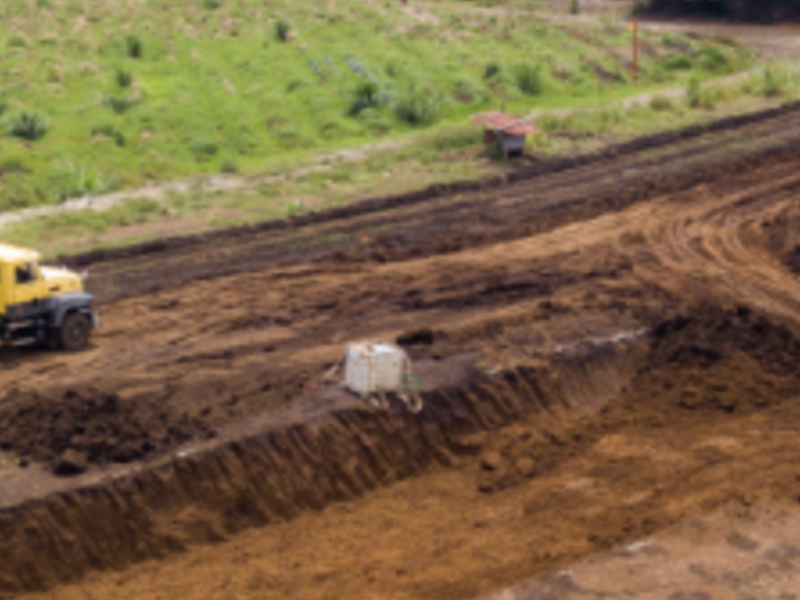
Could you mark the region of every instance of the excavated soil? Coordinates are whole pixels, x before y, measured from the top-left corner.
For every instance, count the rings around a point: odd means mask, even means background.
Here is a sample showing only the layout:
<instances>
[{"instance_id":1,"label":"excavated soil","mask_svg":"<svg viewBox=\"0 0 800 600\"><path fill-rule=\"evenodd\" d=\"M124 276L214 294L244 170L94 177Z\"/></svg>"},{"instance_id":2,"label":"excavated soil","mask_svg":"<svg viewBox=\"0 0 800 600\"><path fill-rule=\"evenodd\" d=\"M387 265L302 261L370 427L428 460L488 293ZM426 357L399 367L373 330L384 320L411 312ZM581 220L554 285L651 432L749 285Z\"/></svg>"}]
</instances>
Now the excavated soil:
<instances>
[{"instance_id":1,"label":"excavated soil","mask_svg":"<svg viewBox=\"0 0 800 600\"><path fill-rule=\"evenodd\" d=\"M5 395L0 406L0 450L13 453L26 459L48 462L56 472L84 471L84 465L64 465L64 455L82 458L81 463L129 462L172 449L189 440L209 438L214 432L198 418L176 414L147 396L122 399L115 395L88 388L68 390L60 395L13 391Z\"/></svg>"},{"instance_id":2,"label":"excavated soil","mask_svg":"<svg viewBox=\"0 0 800 600\"><path fill-rule=\"evenodd\" d=\"M426 417L410 417L402 412L338 415L335 427L318 422L253 446L252 442L236 447L234 453L199 458L174 471L140 475L129 490L121 484L105 487L100 500L86 495L68 499L66 507L38 507L26 521L29 551L39 562L23 570L18 550L2 557L19 574L9 581L40 585L55 573L65 578L86 562L127 571L95 574L80 583L31 597L153 599L179 593L194 598L330 597L473 598L543 571L553 572L587 556L645 539L681 519L733 504L743 507L797 502L798 485L796 422L800 415L798 372L778 374L767 357L753 358L746 351L748 338L782 339L785 329L754 317L707 309L698 317L681 315L662 324L665 334L624 347L599 344L544 365L523 367L473 382L467 387L426 395ZM720 326L732 335L722 334L723 348L704 369L693 363L697 334L720 335ZM57 516L79 499L84 508L71 510L71 528L81 533L81 542L62 547ZM189 553L130 567L136 558L134 542L159 557L174 550L192 548ZM798 364L795 348L781 356L787 366ZM138 498L132 506L122 499Z\"/></svg>"},{"instance_id":3,"label":"excavated soil","mask_svg":"<svg viewBox=\"0 0 800 600\"><path fill-rule=\"evenodd\" d=\"M799 240L795 202L800 195L800 108L792 107L645 139L591 156L526 166L506 180L451 185L282 222L74 257L71 263L90 268L92 288L102 300L102 326L89 350L73 355L27 349L3 354L0 445L6 454L0 474L0 597L31 593L50 598L310 598L351 597L454 600L475 597L657 532L685 518L732 503L771 505L799 498L796 431L800 416L800 286L791 269ZM327 377L349 340L397 340L412 356L418 386L407 396L391 396L380 406L357 399Z\"/></svg>"}]
</instances>

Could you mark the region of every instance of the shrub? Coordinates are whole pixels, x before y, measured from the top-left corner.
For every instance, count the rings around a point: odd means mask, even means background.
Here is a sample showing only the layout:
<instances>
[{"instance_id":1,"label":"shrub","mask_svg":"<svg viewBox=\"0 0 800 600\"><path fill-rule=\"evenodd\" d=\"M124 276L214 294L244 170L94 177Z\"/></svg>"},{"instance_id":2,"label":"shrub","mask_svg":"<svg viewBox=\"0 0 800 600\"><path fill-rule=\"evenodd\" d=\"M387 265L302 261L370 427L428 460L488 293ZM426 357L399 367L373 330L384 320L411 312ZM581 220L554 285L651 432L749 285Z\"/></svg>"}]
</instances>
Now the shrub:
<instances>
[{"instance_id":1,"label":"shrub","mask_svg":"<svg viewBox=\"0 0 800 600\"><path fill-rule=\"evenodd\" d=\"M580 12L580 4L579 0L570 0L569 8L571 16L572 15L578 15Z\"/></svg>"},{"instance_id":2,"label":"shrub","mask_svg":"<svg viewBox=\"0 0 800 600\"><path fill-rule=\"evenodd\" d=\"M327 80L329 76L328 72L323 64L313 59L309 59L308 63L312 71L316 74L319 79L323 81Z\"/></svg>"},{"instance_id":3,"label":"shrub","mask_svg":"<svg viewBox=\"0 0 800 600\"><path fill-rule=\"evenodd\" d=\"M767 97L774 97L778 96L782 93L782 89L770 66L768 66L764 69L763 76L763 94Z\"/></svg>"},{"instance_id":4,"label":"shrub","mask_svg":"<svg viewBox=\"0 0 800 600\"><path fill-rule=\"evenodd\" d=\"M368 108L377 107L380 105L380 89L377 83L369 80L363 80L358 83L351 96L349 111L350 116L357 116L364 110Z\"/></svg>"},{"instance_id":5,"label":"shrub","mask_svg":"<svg viewBox=\"0 0 800 600\"><path fill-rule=\"evenodd\" d=\"M279 145L284 148L295 148L299 147L305 143L305 140L302 134L292 124L286 124L276 131L275 135Z\"/></svg>"},{"instance_id":6,"label":"shrub","mask_svg":"<svg viewBox=\"0 0 800 600\"><path fill-rule=\"evenodd\" d=\"M689 52L692 50L692 46L689 41L678 36L673 36L665 33L661 38L661 43L666 47L676 49L682 52Z\"/></svg>"},{"instance_id":7,"label":"shrub","mask_svg":"<svg viewBox=\"0 0 800 600\"><path fill-rule=\"evenodd\" d=\"M124 135L111 125L103 125L92 128L91 133L92 137L102 136L111 139L120 147L124 147L126 143L126 139Z\"/></svg>"},{"instance_id":8,"label":"shrub","mask_svg":"<svg viewBox=\"0 0 800 600\"><path fill-rule=\"evenodd\" d=\"M488 80L494 78L500 74L501 70L500 66L493 62L489 62L486 66L484 70L484 74L483 76L484 80Z\"/></svg>"},{"instance_id":9,"label":"shrub","mask_svg":"<svg viewBox=\"0 0 800 600\"><path fill-rule=\"evenodd\" d=\"M290 93L306 85L306 82L301 79L294 79L288 83L286 89L287 93Z\"/></svg>"},{"instance_id":10,"label":"shrub","mask_svg":"<svg viewBox=\"0 0 800 600\"><path fill-rule=\"evenodd\" d=\"M650 102L650 109L657 111L669 111L673 110L674 106L672 101L670 98L663 96L654 96Z\"/></svg>"},{"instance_id":11,"label":"shrub","mask_svg":"<svg viewBox=\"0 0 800 600\"><path fill-rule=\"evenodd\" d=\"M543 89L541 73L541 65L531 65L526 63L517 66L514 73L516 82L519 89L523 94L530 96L535 96L541 94Z\"/></svg>"},{"instance_id":12,"label":"shrub","mask_svg":"<svg viewBox=\"0 0 800 600\"><path fill-rule=\"evenodd\" d=\"M231 157L226 157L221 160L220 166L220 172L223 173L233 174L238 172L238 166L235 160Z\"/></svg>"},{"instance_id":13,"label":"shrub","mask_svg":"<svg viewBox=\"0 0 800 600\"><path fill-rule=\"evenodd\" d=\"M287 21L283 20L278 20L275 24L275 33L278 40L284 43L288 41L290 35L291 27Z\"/></svg>"},{"instance_id":14,"label":"shrub","mask_svg":"<svg viewBox=\"0 0 800 600\"><path fill-rule=\"evenodd\" d=\"M224 3L224 0L201 0L202 6L207 9L214 10L221 7Z\"/></svg>"},{"instance_id":15,"label":"shrub","mask_svg":"<svg viewBox=\"0 0 800 600\"><path fill-rule=\"evenodd\" d=\"M131 86L132 80L132 73L128 70L121 67L116 69L115 76L115 80L118 86L122 88L126 88Z\"/></svg>"},{"instance_id":16,"label":"shrub","mask_svg":"<svg viewBox=\"0 0 800 600\"><path fill-rule=\"evenodd\" d=\"M27 44L24 38L18 35L15 35L8 39L8 47L13 48L23 48L27 46Z\"/></svg>"},{"instance_id":17,"label":"shrub","mask_svg":"<svg viewBox=\"0 0 800 600\"><path fill-rule=\"evenodd\" d=\"M105 96L103 101L103 105L109 108L114 112L118 114L123 114L135 106L137 102L135 98L127 94L110 94Z\"/></svg>"},{"instance_id":18,"label":"shrub","mask_svg":"<svg viewBox=\"0 0 800 600\"><path fill-rule=\"evenodd\" d=\"M692 61L687 55L679 55L677 56L672 56L665 59L661 62L661 66L666 69L671 71L686 70L691 70L693 66Z\"/></svg>"},{"instance_id":19,"label":"shrub","mask_svg":"<svg viewBox=\"0 0 800 600\"><path fill-rule=\"evenodd\" d=\"M132 58L137 59L141 58L143 53L143 45L140 39L136 36L128 36L126 39L126 48L128 56Z\"/></svg>"},{"instance_id":20,"label":"shrub","mask_svg":"<svg viewBox=\"0 0 800 600\"><path fill-rule=\"evenodd\" d=\"M9 108L7 103L2 101L0 101L0 115L3 115L8 109Z\"/></svg>"},{"instance_id":21,"label":"shrub","mask_svg":"<svg viewBox=\"0 0 800 600\"><path fill-rule=\"evenodd\" d=\"M50 130L50 123L42 117L32 112L22 111L8 116L4 122L7 133L11 136L33 141L41 138Z\"/></svg>"},{"instance_id":22,"label":"shrub","mask_svg":"<svg viewBox=\"0 0 800 600\"><path fill-rule=\"evenodd\" d=\"M372 133L381 135L390 131L391 127L391 121L378 109L373 107L362 110L358 115L358 120L360 124Z\"/></svg>"},{"instance_id":23,"label":"shrub","mask_svg":"<svg viewBox=\"0 0 800 600\"><path fill-rule=\"evenodd\" d=\"M54 167L51 179L57 198L62 202L74 198L102 193L109 188L101 174L84 164L78 164L71 161L66 161Z\"/></svg>"},{"instance_id":24,"label":"shrub","mask_svg":"<svg viewBox=\"0 0 800 600\"><path fill-rule=\"evenodd\" d=\"M731 71L731 65L728 57L715 47L709 45L705 45L698 51L698 64L705 70L714 73L726 73Z\"/></svg>"},{"instance_id":25,"label":"shrub","mask_svg":"<svg viewBox=\"0 0 800 600\"><path fill-rule=\"evenodd\" d=\"M435 121L438 116L440 108L440 103L438 99L429 94L417 91L412 89L399 96L395 102L393 109L396 116L403 121L411 125L422 125L429 124Z\"/></svg>"},{"instance_id":26,"label":"shrub","mask_svg":"<svg viewBox=\"0 0 800 600\"><path fill-rule=\"evenodd\" d=\"M719 95L714 89L703 90L697 77L693 76L689 82L687 89L687 102L691 108L703 108L709 110L713 110L715 101Z\"/></svg>"},{"instance_id":27,"label":"shrub","mask_svg":"<svg viewBox=\"0 0 800 600\"><path fill-rule=\"evenodd\" d=\"M197 160L202 160L210 158L214 156L218 153L218 145L212 140L200 137L192 141L190 145L190 150Z\"/></svg>"},{"instance_id":28,"label":"shrub","mask_svg":"<svg viewBox=\"0 0 800 600\"><path fill-rule=\"evenodd\" d=\"M701 89L699 80L695 75L688 81L686 93L687 102L691 107L696 108L700 107L702 103Z\"/></svg>"},{"instance_id":29,"label":"shrub","mask_svg":"<svg viewBox=\"0 0 800 600\"><path fill-rule=\"evenodd\" d=\"M13 173L29 173L30 169L23 158L19 156L11 156L0 160L0 176L4 176Z\"/></svg>"},{"instance_id":30,"label":"shrub","mask_svg":"<svg viewBox=\"0 0 800 600\"><path fill-rule=\"evenodd\" d=\"M5 210L23 208L48 201L48 194L43 190L41 185L33 181L32 178L23 173L17 172L5 174L1 183L0 202L0 206Z\"/></svg>"},{"instance_id":31,"label":"shrub","mask_svg":"<svg viewBox=\"0 0 800 600\"><path fill-rule=\"evenodd\" d=\"M454 151L462 150L466 148L475 148L479 143L479 137L474 128L470 126L458 126L440 130L426 138L422 143L422 147L429 149L437 154Z\"/></svg>"},{"instance_id":32,"label":"shrub","mask_svg":"<svg viewBox=\"0 0 800 600\"><path fill-rule=\"evenodd\" d=\"M486 93L469 79L461 79L456 80L453 87L453 97L459 102L466 104L472 104L473 102L485 100Z\"/></svg>"}]
</instances>

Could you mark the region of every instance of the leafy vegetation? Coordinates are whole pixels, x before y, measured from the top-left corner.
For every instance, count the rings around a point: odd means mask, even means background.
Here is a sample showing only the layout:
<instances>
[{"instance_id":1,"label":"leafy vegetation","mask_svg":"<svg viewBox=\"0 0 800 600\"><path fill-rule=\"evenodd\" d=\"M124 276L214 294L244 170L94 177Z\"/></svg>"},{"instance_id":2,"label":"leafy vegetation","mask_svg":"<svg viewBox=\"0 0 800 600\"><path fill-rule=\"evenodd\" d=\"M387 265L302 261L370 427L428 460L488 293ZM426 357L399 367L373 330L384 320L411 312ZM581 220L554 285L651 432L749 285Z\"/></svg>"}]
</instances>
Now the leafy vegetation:
<instances>
[{"instance_id":1,"label":"leafy vegetation","mask_svg":"<svg viewBox=\"0 0 800 600\"><path fill-rule=\"evenodd\" d=\"M290 35L291 27L287 21L280 19L275 24L275 28L276 36L278 40L284 43L288 41Z\"/></svg>"},{"instance_id":2,"label":"leafy vegetation","mask_svg":"<svg viewBox=\"0 0 800 600\"><path fill-rule=\"evenodd\" d=\"M143 45L140 39L136 36L126 36L126 44L127 52L129 57L134 59L138 59L142 57L143 49Z\"/></svg>"},{"instance_id":3,"label":"leafy vegetation","mask_svg":"<svg viewBox=\"0 0 800 600\"><path fill-rule=\"evenodd\" d=\"M496 63L490 62L485 67L483 76L484 80L490 80L498 76L501 72L501 67Z\"/></svg>"},{"instance_id":4,"label":"leafy vegetation","mask_svg":"<svg viewBox=\"0 0 800 600\"><path fill-rule=\"evenodd\" d=\"M9 135L15 137L31 141L40 139L46 135L50 128L49 122L34 112L22 111L11 114L5 119L5 126Z\"/></svg>"},{"instance_id":5,"label":"leafy vegetation","mask_svg":"<svg viewBox=\"0 0 800 600\"><path fill-rule=\"evenodd\" d=\"M128 94L107 94L103 100L103 104L117 114L122 114L124 113L136 105L136 99Z\"/></svg>"},{"instance_id":6,"label":"leafy vegetation","mask_svg":"<svg viewBox=\"0 0 800 600\"><path fill-rule=\"evenodd\" d=\"M765 96L770 97L778 96L782 93L782 89L772 69L768 65L764 70L764 78L763 91Z\"/></svg>"},{"instance_id":7,"label":"leafy vegetation","mask_svg":"<svg viewBox=\"0 0 800 600\"><path fill-rule=\"evenodd\" d=\"M412 88L404 92L395 100L394 111L397 117L408 124L416 126L429 124L433 122L437 119L441 105L440 99L432 93L418 90Z\"/></svg>"},{"instance_id":8,"label":"leafy vegetation","mask_svg":"<svg viewBox=\"0 0 800 600\"><path fill-rule=\"evenodd\" d=\"M124 134L111 125L107 124L104 125L96 126L91 129L91 137L103 136L112 140L113 140L118 147L124 147L126 144L126 139Z\"/></svg>"},{"instance_id":9,"label":"leafy vegetation","mask_svg":"<svg viewBox=\"0 0 800 600\"><path fill-rule=\"evenodd\" d=\"M380 102L380 87L376 82L368 80L363 80L358 82L352 96L349 112L350 116L356 116L366 109L379 106Z\"/></svg>"},{"instance_id":10,"label":"leafy vegetation","mask_svg":"<svg viewBox=\"0 0 800 600\"><path fill-rule=\"evenodd\" d=\"M541 65L533 65L526 63L517 66L514 73L517 85L522 93L528 96L537 96L543 92L543 88L541 70Z\"/></svg>"},{"instance_id":11,"label":"leafy vegetation","mask_svg":"<svg viewBox=\"0 0 800 600\"><path fill-rule=\"evenodd\" d=\"M117 68L115 75L115 80L118 86L122 88L126 88L131 86L132 80L132 75L130 70L123 68Z\"/></svg>"},{"instance_id":12,"label":"leafy vegetation","mask_svg":"<svg viewBox=\"0 0 800 600\"><path fill-rule=\"evenodd\" d=\"M58 199L62 201L99 193L106 191L109 187L101 175L85 164L77 164L71 161L56 165L53 171L52 180L55 187Z\"/></svg>"}]
</instances>

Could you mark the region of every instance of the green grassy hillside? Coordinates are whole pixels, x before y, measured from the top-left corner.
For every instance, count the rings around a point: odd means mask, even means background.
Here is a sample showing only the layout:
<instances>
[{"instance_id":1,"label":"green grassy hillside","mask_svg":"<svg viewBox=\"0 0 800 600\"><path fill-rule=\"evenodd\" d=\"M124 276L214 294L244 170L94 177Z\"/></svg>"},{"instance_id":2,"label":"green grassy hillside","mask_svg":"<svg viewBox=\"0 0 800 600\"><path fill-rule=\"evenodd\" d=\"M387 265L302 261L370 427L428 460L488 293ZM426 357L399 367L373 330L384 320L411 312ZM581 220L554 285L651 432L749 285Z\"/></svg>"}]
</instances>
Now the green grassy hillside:
<instances>
[{"instance_id":1,"label":"green grassy hillside","mask_svg":"<svg viewBox=\"0 0 800 600\"><path fill-rule=\"evenodd\" d=\"M463 121L472 113L505 105L518 113L536 107L572 105L633 93L627 70L630 34L621 23L588 24L561 20L545 20L534 13L498 13L438 5L428 9L397 2L250 0L2 0L0 14L0 209L58 202L73 197L204 172L262 172L270 161L341 147L352 146L447 122ZM737 49L692 38L664 36L643 39L643 88L687 80L691 71L701 75L724 73L743 66Z\"/></svg>"}]
</instances>

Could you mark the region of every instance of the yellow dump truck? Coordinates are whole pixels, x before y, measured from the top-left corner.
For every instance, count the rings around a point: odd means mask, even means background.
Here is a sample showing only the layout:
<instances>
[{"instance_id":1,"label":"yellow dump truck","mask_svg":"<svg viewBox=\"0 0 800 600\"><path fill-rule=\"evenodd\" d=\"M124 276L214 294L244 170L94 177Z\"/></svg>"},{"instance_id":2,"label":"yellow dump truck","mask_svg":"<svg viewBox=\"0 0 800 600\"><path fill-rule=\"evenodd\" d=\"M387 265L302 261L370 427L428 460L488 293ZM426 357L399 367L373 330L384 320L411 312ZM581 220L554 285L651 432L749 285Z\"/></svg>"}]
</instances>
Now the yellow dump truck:
<instances>
[{"instance_id":1,"label":"yellow dump truck","mask_svg":"<svg viewBox=\"0 0 800 600\"><path fill-rule=\"evenodd\" d=\"M87 344L92 332L98 326L98 316L93 306L93 296L84 291L83 277L67 269L39 266L40 255L36 251L0 243L0 334L4 346L17 346L43 344L69 351L82 350Z\"/></svg>"}]
</instances>

